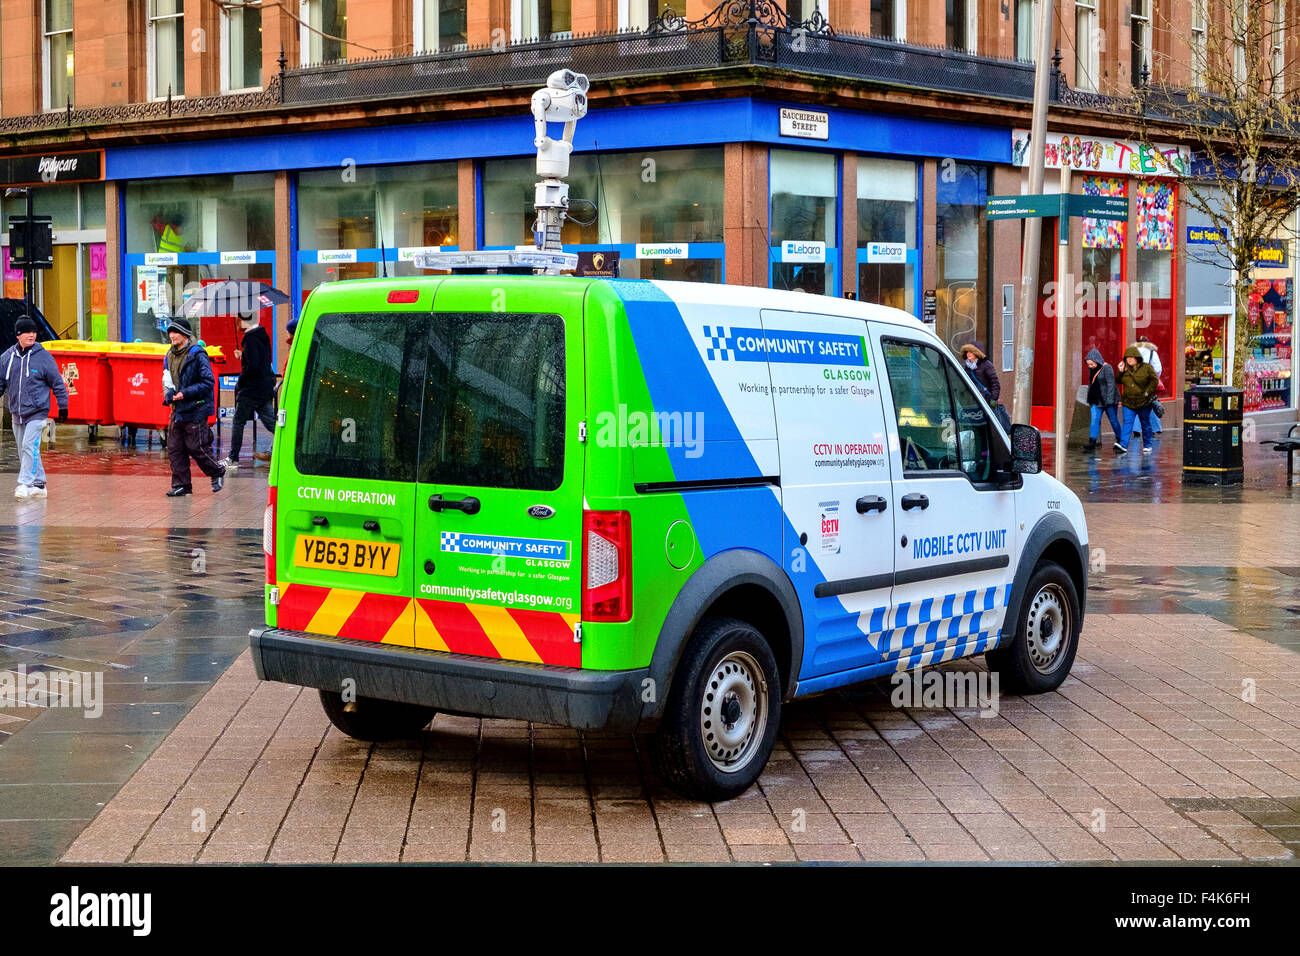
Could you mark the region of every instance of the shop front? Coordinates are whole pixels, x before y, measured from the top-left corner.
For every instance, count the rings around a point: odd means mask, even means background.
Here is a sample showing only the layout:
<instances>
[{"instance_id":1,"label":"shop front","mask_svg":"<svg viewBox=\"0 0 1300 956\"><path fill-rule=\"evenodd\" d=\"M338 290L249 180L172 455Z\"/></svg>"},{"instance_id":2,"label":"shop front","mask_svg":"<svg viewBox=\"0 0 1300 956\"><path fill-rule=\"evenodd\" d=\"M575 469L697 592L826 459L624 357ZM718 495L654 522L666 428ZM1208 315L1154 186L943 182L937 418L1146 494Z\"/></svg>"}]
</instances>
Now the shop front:
<instances>
[{"instance_id":1,"label":"shop front","mask_svg":"<svg viewBox=\"0 0 1300 956\"><path fill-rule=\"evenodd\" d=\"M32 215L50 217L53 234L53 266L33 271L33 301L59 337L71 339L107 336L107 297L106 226L103 151L95 150L74 153L57 153L12 157L0 161L1 190L20 187L3 200L2 261L4 298L24 298L24 271L10 268L7 225L12 218L26 215L28 197L21 189L30 189Z\"/></svg>"}]
</instances>

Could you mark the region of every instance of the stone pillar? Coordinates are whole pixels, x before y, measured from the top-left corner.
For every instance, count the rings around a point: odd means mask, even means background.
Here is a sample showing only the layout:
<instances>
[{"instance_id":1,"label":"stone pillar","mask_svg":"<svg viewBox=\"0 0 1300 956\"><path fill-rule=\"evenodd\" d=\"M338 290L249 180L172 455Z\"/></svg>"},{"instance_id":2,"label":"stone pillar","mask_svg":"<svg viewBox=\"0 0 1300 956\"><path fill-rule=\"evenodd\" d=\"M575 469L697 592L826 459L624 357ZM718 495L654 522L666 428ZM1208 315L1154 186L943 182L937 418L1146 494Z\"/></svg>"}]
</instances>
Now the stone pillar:
<instances>
[{"instance_id":1,"label":"stone pillar","mask_svg":"<svg viewBox=\"0 0 1300 956\"><path fill-rule=\"evenodd\" d=\"M294 260L291 245L292 226L290 196L292 171L278 170L274 175L274 190L273 201L275 224L275 241L276 263L274 275L275 288L292 295L293 284L292 280L297 264ZM295 314L297 303L291 302L275 309L274 327L277 368L282 371L286 363L289 349L286 325Z\"/></svg>"},{"instance_id":2,"label":"stone pillar","mask_svg":"<svg viewBox=\"0 0 1300 956\"><path fill-rule=\"evenodd\" d=\"M768 196L767 147L759 144L743 143L728 143L724 150L724 238L726 283L766 287L768 283L768 266L770 254L768 246Z\"/></svg>"},{"instance_id":3,"label":"stone pillar","mask_svg":"<svg viewBox=\"0 0 1300 956\"><path fill-rule=\"evenodd\" d=\"M119 199L121 186L115 181L104 182L106 211L106 255L107 333L109 341L118 341L122 339L121 329L122 323L121 298L124 279L129 282L131 277L124 277L122 273L124 266L122 260L124 250L121 243L122 229L119 214Z\"/></svg>"},{"instance_id":4,"label":"stone pillar","mask_svg":"<svg viewBox=\"0 0 1300 956\"><path fill-rule=\"evenodd\" d=\"M858 158L856 152L844 152L842 162L841 190L842 196L842 209L840 249L842 266L840 284L840 295L857 291L857 264L856 260L858 229L857 165Z\"/></svg>"},{"instance_id":5,"label":"stone pillar","mask_svg":"<svg viewBox=\"0 0 1300 956\"><path fill-rule=\"evenodd\" d=\"M478 220L476 174L476 160L466 158L458 161L457 174L458 186L457 225L457 237L459 249L463 251L477 249L477 226Z\"/></svg>"}]
</instances>

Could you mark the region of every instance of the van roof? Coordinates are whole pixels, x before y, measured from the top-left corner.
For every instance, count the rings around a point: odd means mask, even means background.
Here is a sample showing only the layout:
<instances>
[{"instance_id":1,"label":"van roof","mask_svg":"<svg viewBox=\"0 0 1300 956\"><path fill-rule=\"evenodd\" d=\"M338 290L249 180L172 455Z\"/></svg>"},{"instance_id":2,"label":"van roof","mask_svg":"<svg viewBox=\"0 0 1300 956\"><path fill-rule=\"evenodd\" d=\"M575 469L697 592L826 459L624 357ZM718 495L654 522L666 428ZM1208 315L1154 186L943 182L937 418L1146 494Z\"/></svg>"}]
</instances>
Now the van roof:
<instances>
[{"instance_id":1,"label":"van roof","mask_svg":"<svg viewBox=\"0 0 1300 956\"><path fill-rule=\"evenodd\" d=\"M394 288L410 288L441 280L472 280L505 283L519 280L534 282L543 279L548 282L593 284L602 283L612 284L648 282L661 289L675 302L711 306L748 306L754 308L847 317L891 324L928 332L929 328L910 313L887 306L822 295L748 286L669 280L606 279L553 276L546 277L501 275L471 276L421 275L396 277L356 279L321 284L317 290L342 292L349 287L379 285Z\"/></svg>"}]
</instances>

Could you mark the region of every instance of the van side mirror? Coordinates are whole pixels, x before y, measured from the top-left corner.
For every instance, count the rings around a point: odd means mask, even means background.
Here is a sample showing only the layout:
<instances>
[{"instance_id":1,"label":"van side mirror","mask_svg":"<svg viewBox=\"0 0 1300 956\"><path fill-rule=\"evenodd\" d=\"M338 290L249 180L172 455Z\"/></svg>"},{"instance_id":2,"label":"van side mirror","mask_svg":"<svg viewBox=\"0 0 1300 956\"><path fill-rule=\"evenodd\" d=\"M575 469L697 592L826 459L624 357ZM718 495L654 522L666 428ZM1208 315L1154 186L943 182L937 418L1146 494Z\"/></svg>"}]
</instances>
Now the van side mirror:
<instances>
[{"instance_id":1,"label":"van side mirror","mask_svg":"<svg viewBox=\"0 0 1300 956\"><path fill-rule=\"evenodd\" d=\"M1042 460L1041 435L1037 429L1027 424L1013 424L1010 431L1010 440L1012 456L1012 472L1019 474L1037 474L1041 472Z\"/></svg>"}]
</instances>

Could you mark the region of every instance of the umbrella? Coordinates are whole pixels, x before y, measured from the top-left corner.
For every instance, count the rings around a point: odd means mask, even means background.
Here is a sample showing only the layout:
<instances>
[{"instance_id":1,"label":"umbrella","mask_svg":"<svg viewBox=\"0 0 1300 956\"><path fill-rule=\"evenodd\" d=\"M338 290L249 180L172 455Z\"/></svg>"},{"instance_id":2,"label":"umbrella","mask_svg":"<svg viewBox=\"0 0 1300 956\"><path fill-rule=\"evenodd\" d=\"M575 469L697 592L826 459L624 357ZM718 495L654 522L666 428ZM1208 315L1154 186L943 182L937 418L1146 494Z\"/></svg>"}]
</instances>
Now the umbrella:
<instances>
[{"instance_id":1,"label":"umbrella","mask_svg":"<svg viewBox=\"0 0 1300 956\"><path fill-rule=\"evenodd\" d=\"M182 314L189 318L238 314L256 312L262 308L280 305L291 302L290 296L260 281L228 278L206 284L199 293L193 296L185 305Z\"/></svg>"}]
</instances>

